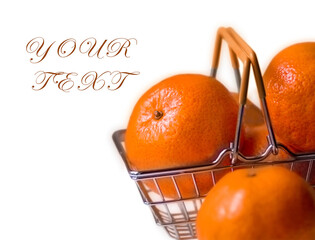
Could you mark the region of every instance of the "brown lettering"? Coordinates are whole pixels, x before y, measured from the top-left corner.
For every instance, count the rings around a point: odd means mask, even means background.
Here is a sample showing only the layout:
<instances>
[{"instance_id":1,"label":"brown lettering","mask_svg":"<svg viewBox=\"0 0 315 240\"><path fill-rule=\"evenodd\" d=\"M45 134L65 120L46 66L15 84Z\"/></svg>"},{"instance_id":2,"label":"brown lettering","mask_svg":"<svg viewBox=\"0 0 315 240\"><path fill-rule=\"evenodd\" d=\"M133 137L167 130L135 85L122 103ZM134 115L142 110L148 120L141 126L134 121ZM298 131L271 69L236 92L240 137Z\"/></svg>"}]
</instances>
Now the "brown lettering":
<instances>
[{"instance_id":1,"label":"brown lettering","mask_svg":"<svg viewBox=\"0 0 315 240\"><path fill-rule=\"evenodd\" d=\"M138 75L141 73L139 72L122 72L116 71L112 73L113 75L113 76L109 85L108 84L108 89L112 91L119 89L122 85L128 76L133 75Z\"/></svg>"},{"instance_id":2,"label":"brown lettering","mask_svg":"<svg viewBox=\"0 0 315 240\"><path fill-rule=\"evenodd\" d=\"M39 85L39 88L36 88L34 84L32 87L32 89L36 91L43 90L41 89L45 88L50 80L57 85L59 89L65 92L67 92L74 86L74 82L71 78L71 75L76 76L77 76L77 73L71 72L72 73L58 72L50 72L40 71L35 74L37 76L35 80L36 85ZM64 75L67 75L60 80L57 79Z\"/></svg>"},{"instance_id":3,"label":"brown lettering","mask_svg":"<svg viewBox=\"0 0 315 240\"><path fill-rule=\"evenodd\" d=\"M70 56L75 50L76 48L76 40L72 38L68 38L70 39L67 39L60 44L57 51L58 55L63 58Z\"/></svg>"},{"instance_id":4,"label":"brown lettering","mask_svg":"<svg viewBox=\"0 0 315 240\"><path fill-rule=\"evenodd\" d=\"M71 75L76 76L79 74L72 72L71 73L67 73L64 79L63 79L58 82L57 80L56 83L58 83L58 88L63 91L66 92L67 92L74 86L74 82L71 78Z\"/></svg>"},{"instance_id":5,"label":"brown lettering","mask_svg":"<svg viewBox=\"0 0 315 240\"><path fill-rule=\"evenodd\" d=\"M41 62L47 55L49 50L55 42L51 43L47 49L42 51L44 52L42 53L40 53L41 50L44 46L44 39L41 37L36 37L29 41L27 45L26 46L26 51L29 53L35 53L35 55L39 58L36 62L33 57L31 59L30 57L30 62L35 64Z\"/></svg>"},{"instance_id":6,"label":"brown lettering","mask_svg":"<svg viewBox=\"0 0 315 240\"><path fill-rule=\"evenodd\" d=\"M96 55L100 59L104 58L104 56L100 56L100 53L104 45L106 44L107 40L107 39L103 41L103 42L96 52L93 55L92 52L95 47L97 43L97 40L95 38L91 37L91 38L86 39L80 44L79 51L84 54L87 53L89 57L92 57Z\"/></svg>"},{"instance_id":7,"label":"brown lettering","mask_svg":"<svg viewBox=\"0 0 315 240\"><path fill-rule=\"evenodd\" d=\"M108 51L106 55L109 57L114 57L118 55L122 52L125 56L125 57L129 58L129 56L127 56L127 51L129 46L130 48L131 44L131 40L135 40L135 41L137 45L137 40L134 38L126 39L128 38L117 38L113 40L108 44L107 51Z\"/></svg>"}]
</instances>

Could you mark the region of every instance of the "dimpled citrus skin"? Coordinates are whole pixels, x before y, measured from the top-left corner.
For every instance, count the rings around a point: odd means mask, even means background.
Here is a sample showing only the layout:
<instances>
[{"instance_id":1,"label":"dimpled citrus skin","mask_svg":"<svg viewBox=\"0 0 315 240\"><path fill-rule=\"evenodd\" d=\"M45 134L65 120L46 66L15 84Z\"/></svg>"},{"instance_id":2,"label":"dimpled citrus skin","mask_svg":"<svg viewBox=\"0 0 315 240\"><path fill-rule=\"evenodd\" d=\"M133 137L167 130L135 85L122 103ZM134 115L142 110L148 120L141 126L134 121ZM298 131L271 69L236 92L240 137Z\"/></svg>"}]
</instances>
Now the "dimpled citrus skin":
<instances>
[{"instance_id":1,"label":"dimpled citrus skin","mask_svg":"<svg viewBox=\"0 0 315 240\"><path fill-rule=\"evenodd\" d=\"M315 194L313 190L301 177L285 168L272 166L253 169L243 169L237 170L226 175L210 190L198 213L196 223L197 235L199 240L287 240L308 240L315 239Z\"/></svg>"},{"instance_id":2,"label":"dimpled citrus skin","mask_svg":"<svg viewBox=\"0 0 315 240\"><path fill-rule=\"evenodd\" d=\"M155 85L142 96L135 106L127 127L125 142L128 159L135 170L149 170L182 167L208 163L209 159L216 157L219 152L225 147L229 147L229 143L234 139L237 117L238 107L231 95L221 83L214 79L206 76L195 74L183 74L170 77ZM159 111L163 112L163 116L157 121L154 117L154 111Z\"/></svg>"},{"instance_id":3,"label":"dimpled citrus skin","mask_svg":"<svg viewBox=\"0 0 315 240\"><path fill-rule=\"evenodd\" d=\"M268 134L269 134L266 125L249 126L245 125L244 128L244 138L241 144L239 149L242 154L246 156L259 156L264 153L269 145L267 138ZM290 157L287 153L280 149L276 155L272 154L271 154L264 160L267 161L283 161L292 159L292 157ZM280 138L276 136L277 140L281 142L282 142Z\"/></svg>"},{"instance_id":4,"label":"dimpled citrus skin","mask_svg":"<svg viewBox=\"0 0 315 240\"><path fill-rule=\"evenodd\" d=\"M242 122L243 134L242 136L243 138L239 147L239 152L248 157L259 156L265 152L269 145L267 138L268 134L269 135L262 111L254 103L249 100L248 99L245 105L243 118ZM290 157L283 151L279 151L277 155L271 154L265 159L269 161L274 161L289 160ZM239 98L239 93L232 93L232 95L237 102ZM281 141L276 135L277 140L281 142Z\"/></svg>"},{"instance_id":5,"label":"dimpled citrus skin","mask_svg":"<svg viewBox=\"0 0 315 240\"><path fill-rule=\"evenodd\" d=\"M279 52L271 61L263 77L266 89L266 98L273 126L276 134L280 137L284 144L294 149L298 152L306 152L315 151L315 62L315 42L305 42L292 45Z\"/></svg>"},{"instance_id":6,"label":"dimpled citrus skin","mask_svg":"<svg viewBox=\"0 0 315 240\"><path fill-rule=\"evenodd\" d=\"M142 171L185 167L211 163L223 149L229 147L229 143L234 140L238 110L238 106L229 92L220 82L213 78L198 74L180 74L168 78L160 82L147 91L138 101L133 110L126 131L125 142L127 158L133 170ZM176 178L182 197L191 197L195 196L194 182L191 176L180 176ZM165 178L158 181L159 185L164 196L174 198L179 197L171 179ZM201 195L206 194L212 186L211 174L199 174L195 179ZM152 181L146 181L147 185L154 191L159 192ZM160 118L156 119L155 112L160 111Z\"/></svg>"},{"instance_id":7,"label":"dimpled citrus skin","mask_svg":"<svg viewBox=\"0 0 315 240\"><path fill-rule=\"evenodd\" d=\"M244 112L243 117L242 124L246 125L244 126L253 127L263 125L265 125L264 118L264 116L260 108L258 107L252 102L251 102L248 98L244 107ZM231 93L236 102L239 103L239 93L231 92L233 93Z\"/></svg>"}]
</instances>

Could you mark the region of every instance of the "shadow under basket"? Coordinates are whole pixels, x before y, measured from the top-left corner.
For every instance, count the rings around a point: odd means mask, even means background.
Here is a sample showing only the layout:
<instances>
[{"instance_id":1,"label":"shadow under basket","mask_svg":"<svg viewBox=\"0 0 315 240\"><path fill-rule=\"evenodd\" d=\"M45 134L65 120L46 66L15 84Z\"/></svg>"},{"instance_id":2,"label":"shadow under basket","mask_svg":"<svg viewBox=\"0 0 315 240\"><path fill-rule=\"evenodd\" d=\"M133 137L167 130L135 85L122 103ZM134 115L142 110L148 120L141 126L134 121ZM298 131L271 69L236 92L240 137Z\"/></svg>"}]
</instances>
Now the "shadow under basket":
<instances>
[{"instance_id":1,"label":"shadow under basket","mask_svg":"<svg viewBox=\"0 0 315 240\"><path fill-rule=\"evenodd\" d=\"M314 162L315 158L303 159L294 159L279 161L269 161L267 157L264 161L250 163L238 162L235 164L228 163L224 160L215 165L197 166L186 168L162 170L147 172L140 172L132 171L128 163L125 151L124 144L125 130L119 130L113 133L113 139L118 150L124 162L130 176L135 182L143 201L150 209L157 225L162 226L172 238L179 239L196 239L196 220L197 214L207 193L226 173L242 168L253 168L265 165L282 165L297 173L302 177L315 189L315 166Z\"/></svg>"}]
</instances>

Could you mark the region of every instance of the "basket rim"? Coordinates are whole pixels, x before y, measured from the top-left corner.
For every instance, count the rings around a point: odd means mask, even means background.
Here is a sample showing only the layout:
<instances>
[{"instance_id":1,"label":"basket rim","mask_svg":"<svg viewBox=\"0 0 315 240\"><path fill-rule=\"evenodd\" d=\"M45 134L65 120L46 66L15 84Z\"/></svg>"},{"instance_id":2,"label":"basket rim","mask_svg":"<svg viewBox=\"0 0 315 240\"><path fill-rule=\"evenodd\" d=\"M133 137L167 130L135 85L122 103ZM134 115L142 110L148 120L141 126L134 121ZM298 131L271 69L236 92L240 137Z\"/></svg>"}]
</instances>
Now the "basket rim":
<instances>
[{"instance_id":1,"label":"basket rim","mask_svg":"<svg viewBox=\"0 0 315 240\"><path fill-rule=\"evenodd\" d=\"M158 169L146 171L138 171L131 169L127 156L125 149L122 143L124 140L126 129L121 129L115 131L112 136L114 142L118 151L122 158L126 167L130 177L135 180L150 178L155 178L164 177L172 175L172 176L186 174L192 174L198 172L208 171L211 170L215 171L220 170L227 168L235 168L247 166L251 165L252 166L256 165L259 166L274 164L283 164L297 162L297 161L301 162L305 161L314 160L315 162L315 153L302 153L296 154L291 151L284 145L280 143L277 143L278 147L286 152L292 159L287 160L271 161L261 162L265 159L270 155L273 154L271 144L266 148L265 152L260 155L256 156L245 156L238 152L238 161L229 165L221 166L219 165L224 157L233 153L233 147L223 149L218 155L215 160L210 161L210 159L208 164L189 166L176 168L172 168ZM232 160L231 155L230 158Z\"/></svg>"}]
</instances>

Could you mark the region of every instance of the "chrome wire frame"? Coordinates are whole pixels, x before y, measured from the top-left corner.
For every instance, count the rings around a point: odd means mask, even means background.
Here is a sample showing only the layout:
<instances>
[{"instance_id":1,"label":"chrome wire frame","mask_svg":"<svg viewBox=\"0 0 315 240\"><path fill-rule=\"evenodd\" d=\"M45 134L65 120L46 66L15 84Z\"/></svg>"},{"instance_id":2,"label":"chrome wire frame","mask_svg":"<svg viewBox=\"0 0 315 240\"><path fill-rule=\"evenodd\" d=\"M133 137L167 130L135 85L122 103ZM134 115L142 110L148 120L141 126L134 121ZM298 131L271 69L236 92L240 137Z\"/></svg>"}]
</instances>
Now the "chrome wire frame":
<instances>
[{"instance_id":1,"label":"chrome wire frame","mask_svg":"<svg viewBox=\"0 0 315 240\"><path fill-rule=\"evenodd\" d=\"M315 189L315 153L307 153L297 154L292 152L283 144L276 141L269 114L265 96L265 91L257 58L254 52L234 30L230 28L220 28L217 35L213 59L210 76L215 77L217 73L222 40L226 40L229 45L230 55L235 75L236 82L240 92L240 104L234 142L230 142L230 147L222 150L215 159L209 159L209 163L206 165L172 169L163 169L155 171L146 171L142 172L132 170L128 162L124 146L125 130L119 130L113 133L113 141L124 162L130 177L135 181L143 201L151 210L157 225L164 227L170 236L176 239L186 240L187 239L196 239L196 222L197 213L206 195L207 194L201 192L196 180L200 174L207 174L211 180L210 186L214 186L221 177L228 172L240 168L253 168L265 165L281 165L288 168L292 171L296 172L302 177ZM253 67L258 92L261 102L261 106L268 132L266 139L267 146L265 150L262 154L255 156L245 156L238 150L244 109L246 103L250 68ZM186 176L188 181L194 188L194 196L184 197L177 182L180 176ZM177 198L170 199L163 195L163 191L159 185L159 179L168 179L177 194ZM287 153L287 160L282 160L272 161L267 157L279 154L279 150ZM145 184L150 180L158 191L154 192ZM241 76L237 56L243 61L243 72ZM230 158L230 164L223 164L223 159Z\"/></svg>"},{"instance_id":2,"label":"chrome wire frame","mask_svg":"<svg viewBox=\"0 0 315 240\"><path fill-rule=\"evenodd\" d=\"M199 187L196 180L200 174L208 174L211 181L210 185L214 186L221 177L229 171L233 171L239 168L253 168L265 165L281 165L293 171L295 171L315 188L315 157L315 153L303 154L293 154L287 147L280 143L276 143L280 151L286 151L289 160L269 161L268 157L274 154L272 150L273 147L271 143L262 154L258 156L245 156L240 153L236 162L232 164L233 154L233 148L229 148L223 149L215 160L210 160L208 165L197 166L182 168L140 172L132 170L128 162L124 146L125 129L114 132L113 137L114 142L124 162L129 175L135 182L141 196L142 200L150 209L157 225L163 227L172 238L184 240L189 239L196 239L196 220L197 214L206 195L200 191ZM177 198L169 198L163 195L163 191L159 185L159 179L168 179L177 194ZM179 184L177 182L180 176L187 176L186 182L194 187L194 195L188 197L184 197L181 192ZM154 184L158 192L154 192L147 185L148 181ZM223 165L222 160L229 156L231 165Z\"/></svg>"}]
</instances>

